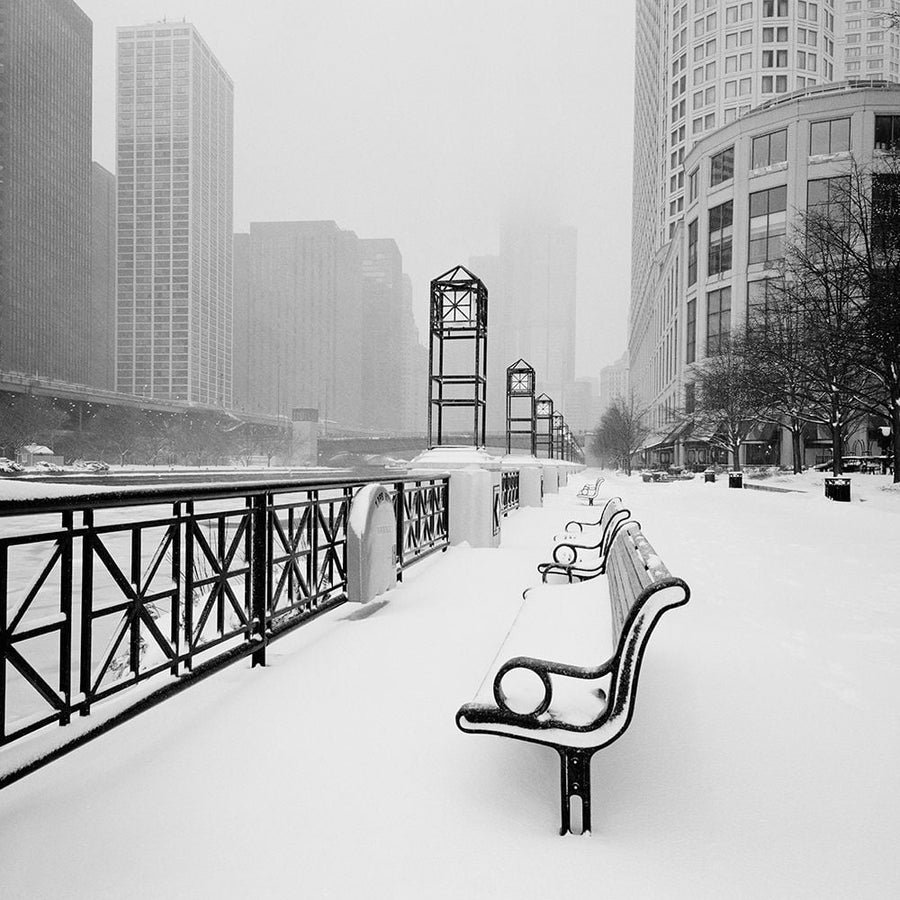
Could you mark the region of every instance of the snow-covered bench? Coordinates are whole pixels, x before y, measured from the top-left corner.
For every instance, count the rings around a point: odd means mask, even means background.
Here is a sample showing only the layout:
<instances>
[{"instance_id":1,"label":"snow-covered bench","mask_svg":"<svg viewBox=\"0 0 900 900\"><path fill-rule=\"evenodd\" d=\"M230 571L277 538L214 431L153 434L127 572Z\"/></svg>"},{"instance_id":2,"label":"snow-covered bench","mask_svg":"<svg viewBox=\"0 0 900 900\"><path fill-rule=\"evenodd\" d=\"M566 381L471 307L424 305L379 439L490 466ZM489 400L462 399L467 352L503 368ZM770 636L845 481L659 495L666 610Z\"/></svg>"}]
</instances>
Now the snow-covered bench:
<instances>
[{"instance_id":1,"label":"snow-covered bench","mask_svg":"<svg viewBox=\"0 0 900 900\"><path fill-rule=\"evenodd\" d=\"M630 511L621 504L621 497L608 499L597 522L581 522L573 520L567 523L565 532L555 537L555 545L552 552L552 561L539 564L537 568L546 584L551 576L560 576L568 582L588 580L605 573L606 558L613 539L617 531L630 518Z\"/></svg>"},{"instance_id":2,"label":"snow-covered bench","mask_svg":"<svg viewBox=\"0 0 900 900\"><path fill-rule=\"evenodd\" d=\"M602 476L597 478L593 484L585 483L576 495L576 499L588 499L588 506L593 506L594 502L598 495L601 486L605 480Z\"/></svg>"},{"instance_id":3,"label":"snow-covered bench","mask_svg":"<svg viewBox=\"0 0 900 900\"><path fill-rule=\"evenodd\" d=\"M456 714L456 723L463 732L494 734L553 747L559 753L561 765L561 834L574 833L572 818L578 816L574 798L580 799L581 833L591 831L590 761L594 753L620 737L631 720L643 653L658 618L667 610L687 603L691 592L684 580L672 576L635 523L631 521L618 531L607 558L607 577L572 585L542 586L528 591L522 606L472 702L463 705Z\"/></svg>"}]
</instances>

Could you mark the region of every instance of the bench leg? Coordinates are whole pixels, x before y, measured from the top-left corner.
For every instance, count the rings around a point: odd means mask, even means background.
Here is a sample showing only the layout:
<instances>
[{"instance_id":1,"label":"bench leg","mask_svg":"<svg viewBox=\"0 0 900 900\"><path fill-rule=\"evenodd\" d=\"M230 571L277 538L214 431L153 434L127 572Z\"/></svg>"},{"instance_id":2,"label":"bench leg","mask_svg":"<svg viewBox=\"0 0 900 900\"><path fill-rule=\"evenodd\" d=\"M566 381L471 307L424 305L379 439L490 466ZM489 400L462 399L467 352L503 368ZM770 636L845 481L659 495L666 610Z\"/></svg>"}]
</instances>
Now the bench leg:
<instances>
[{"instance_id":1,"label":"bench leg","mask_svg":"<svg viewBox=\"0 0 900 900\"><path fill-rule=\"evenodd\" d=\"M591 830L590 764L592 751L567 748L557 748L560 755L561 769L561 819L560 836L571 832L571 806L574 796L581 799L581 813L582 834L589 834Z\"/></svg>"}]
</instances>

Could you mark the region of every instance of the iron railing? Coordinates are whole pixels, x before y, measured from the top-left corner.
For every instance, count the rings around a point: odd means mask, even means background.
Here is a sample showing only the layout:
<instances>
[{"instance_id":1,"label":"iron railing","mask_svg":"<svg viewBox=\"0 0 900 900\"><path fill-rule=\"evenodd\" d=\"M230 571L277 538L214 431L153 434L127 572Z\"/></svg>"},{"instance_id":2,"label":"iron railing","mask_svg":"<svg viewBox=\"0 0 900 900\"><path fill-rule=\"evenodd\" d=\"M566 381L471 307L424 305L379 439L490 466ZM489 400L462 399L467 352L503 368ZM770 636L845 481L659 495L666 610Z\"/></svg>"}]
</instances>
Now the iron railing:
<instances>
[{"instance_id":1,"label":"iron railing","mask_svg":"<svg viewBox=\"0 0 900 900\"><path fill-rule=\"evenodd\" d=\"M520 492L520 487L519 470L507 470L502 472L501 483L501 501L502 515L505 516L512 510L519 508Z\"/></svg>"},{"instance_id":2,"label":"iron railing","mask_svg":"<svg viewBox=\"0 0 900 900\"><path fill-rule=\"evenodd\" d=\"M385 481L377 478L342 479L300 483L295 481L113 491L0 505L0 747L52 725L68 725L74 716L88 716L95 703L157 677L158 682L135 694L144 706L157 686L160 698L249 654L255 664L264 664L267 643L347 600L347 522L353 493L364 483ZM427 555L448 546L449 477L401 478L388 482L397 516L397 574Z\"/></svg>"}]
</instances>

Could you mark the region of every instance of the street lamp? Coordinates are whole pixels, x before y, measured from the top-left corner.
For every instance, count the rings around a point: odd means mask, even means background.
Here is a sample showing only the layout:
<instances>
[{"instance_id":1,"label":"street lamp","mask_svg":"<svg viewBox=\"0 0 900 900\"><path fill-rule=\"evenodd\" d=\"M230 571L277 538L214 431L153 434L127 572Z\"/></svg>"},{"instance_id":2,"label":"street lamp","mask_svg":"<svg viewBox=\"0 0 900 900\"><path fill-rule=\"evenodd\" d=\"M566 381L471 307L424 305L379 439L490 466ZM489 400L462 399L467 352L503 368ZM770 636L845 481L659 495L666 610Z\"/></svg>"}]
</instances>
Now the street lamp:
<instances>
[{"instance_id":1,"label":"street lamp","mask_svg":"<svg viewBox=\"0 0 900 900\"><path fill-rule=\"evenodd\" d=\"M882 450L882 458L881 462L882 468L882 475L887 473L888 460L891 455L890 452L890 443L889 443L892 432L891 426L885 425L879 426L879 430L882 436L883 445Z\"/></svg>"}]
</instances>

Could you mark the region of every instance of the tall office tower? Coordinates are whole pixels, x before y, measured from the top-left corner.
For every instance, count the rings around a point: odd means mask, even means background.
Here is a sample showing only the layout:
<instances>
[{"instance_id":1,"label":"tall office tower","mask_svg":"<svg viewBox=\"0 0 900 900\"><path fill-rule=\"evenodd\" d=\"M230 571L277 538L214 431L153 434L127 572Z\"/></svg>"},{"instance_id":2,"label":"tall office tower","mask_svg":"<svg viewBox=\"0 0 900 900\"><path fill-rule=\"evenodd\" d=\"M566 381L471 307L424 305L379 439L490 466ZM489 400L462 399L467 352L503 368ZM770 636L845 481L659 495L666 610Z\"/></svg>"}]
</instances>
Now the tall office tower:
<instances>
[{"instance_id":1,"label":"tall office tower","mask_svg":"<svg viewBox=\"0 0 900 900\"><path fill-rule=\"evenodd\" d=\"M469 270L479 277L488 289L488 317L487 350L488 354L486 428L488 434L494 436L505 435L506 421L506 368L518 360L516 353L516 336L509 325L512 320L507 295L503 288L501 257L497 255L471 256L468 263Z\"/></svg>"},{"instance_id":2,"label":"tall office tower","mask_svg":"<svg viewBox=\"0 0 900 900\"><path fill-rule=\"evenodd\" d=\"M108 390L115 390L115 349L116 337L115 322L116 288L116 185L115 176L95 161L92 167L92 244L91 267L91 296L89 330L89 385Z\"/></svg>"},{"instance_id":3,"label":"tall office tower","mask_svg":"<svg viewBox=\"0 0 900 900\"><path fill-rule=\"evenodd\" d=\"M362 277L359 240L353 231L340 231L336 247L337 273L335 323L334 365L331 410L331 418L336 422L352 429L359 428L364 420L361 385L363 377L364 350L367 345L362 309Z\"/></svg>"},{"instance_id":4,"label":"tall office tower","mask_svg":"<svg viewBox=\"0 0 900 900\"><path fill-rule=\"evenodd\" d=\"M89 378L89 351L91 236L91 115L92 23L72 0L0 0L0 249L0 371L85 384Z\"/></svg>"},{"instance_id":5,"label":"tall office tower","mask_svg":"<svg viewBox=\"0 0 900 900\"><path fill-rule=\"evenodd\" d=\"M402 430L403 420L402 398L403 370L401 361L403 292L402 275L402 257L394 239L362 239L359 243L362 277L362 303L364 330L362 401L364 424L379 431L394 432Z\"/></svg>"},{"instance_id":6,"label":"tall office tower","mask_svg":"<svg viewBox=\"0 0 900 900\"><path fill-rule=\"evenodd\" d=\"M336 324L338 312L338 261L343 232L331 221L251 223L249 235L235 235L234 360L234 408L239 411L289 417L294 407L318 408L320 421L334 420Z\"/></svg>"},{"instance_id":7,"label":"tall office tower","mask_svg":"<svg viewBox=\"0 0 900 900\"><path fill-rule=\"evenodd\" d=\"M118 205L117 390L129 393L223 407L232 406L232 289L233 87L230 78L192 24L163 23L118 29L117 126Z\"/></svg>"},{"instance_id":8,"label":"tall office tower","mask_svg":"<svg viewBox=\"0 0 900 900\"><path fill-rule=\"evenodd\" d=\"M843 67L843 77L850 79L868 79L900 82L900 27L889 27L891 23L886 13L900 14L900 0L839 0L844 8L844 15L838 17L839 47L838 53Z\"/></svg>"},{"instance_id":9,"label":"tall office tower","mask_svg":"<svg viewBox=\"0 0 900 900\"><path fill-rule=\"evenodd\" d=\"M421 342L413 311L413 285L410 276L404 273L402 277L401 340L401 358L403 386L402 393L403 414L401 424L401 430L408 433L423 434L427 428L428 382L427 352Z\"/></svg>"},{"instance_id":10,"label":"tall office tower","mask_svg":"<svg viewBox=\"0 0 900 900\"><path fill-rule=\"evenodd\" d=\"M502 297L492 324L507 331L512 338L507 351L508 365L521 356L535 368L538 385L562 387L574 380L576 271L577 265L577 231L573 227L508 223L501 229L500 242Z\"/></svg>"}]
</instances>

